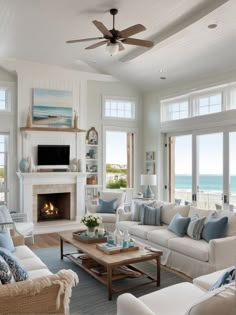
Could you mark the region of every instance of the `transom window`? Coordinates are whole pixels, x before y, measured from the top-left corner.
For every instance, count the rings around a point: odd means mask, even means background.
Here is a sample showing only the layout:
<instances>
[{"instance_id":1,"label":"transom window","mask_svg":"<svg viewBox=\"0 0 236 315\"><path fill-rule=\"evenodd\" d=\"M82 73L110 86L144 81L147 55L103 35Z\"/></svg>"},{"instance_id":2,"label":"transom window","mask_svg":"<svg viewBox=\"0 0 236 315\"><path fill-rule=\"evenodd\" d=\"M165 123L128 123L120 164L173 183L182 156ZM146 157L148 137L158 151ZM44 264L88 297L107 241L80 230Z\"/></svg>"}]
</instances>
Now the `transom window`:
<instances>
[{"instance_id":1,"label":"transom window","mask_svg":"<svg viewBox=\"0 0 236 315\"><path fill-rule=\"evenodd\" d=\"M3 87L0 87L0 110L7 110L9 106L8 103L8 89Z\"/></svg>"},{"instance_id":2,"label":"transom window","mask_svg":"<svg viewBox=\"0 0 236 315\"><path fill-rule=\"evenodd\" d=\"M221 94L217 94L215 95L200 97L199 100L199 110L198 115L203 115L212 113L221 112L222 110L222 96Z\"/></svg>"},{"instance_id":3,"label":"transom window","mask_svg":"<svg viewBox=\"0 0 236 315\"><path fill-rule=\"evenodd\" d=\"M224 85L202 90L192 92L176 97L170 99L166 99L161 101L161 120L162 122L194 117L199 116L222 112L228 110L236 109L236 82L228 84L224 84Z\"/></svg>"},{"instance_id":4,"label":"transom window","mask_svg":"<svg viewBox=\"0 0 236 315\"><path fill-rule=\"evenodd\" d=\"M135 119L135 101L132 99L126 99L110 97L104 97L103 108L103 113L104 117L109 118L129 119Z\"/></svg>"}]
</instances>

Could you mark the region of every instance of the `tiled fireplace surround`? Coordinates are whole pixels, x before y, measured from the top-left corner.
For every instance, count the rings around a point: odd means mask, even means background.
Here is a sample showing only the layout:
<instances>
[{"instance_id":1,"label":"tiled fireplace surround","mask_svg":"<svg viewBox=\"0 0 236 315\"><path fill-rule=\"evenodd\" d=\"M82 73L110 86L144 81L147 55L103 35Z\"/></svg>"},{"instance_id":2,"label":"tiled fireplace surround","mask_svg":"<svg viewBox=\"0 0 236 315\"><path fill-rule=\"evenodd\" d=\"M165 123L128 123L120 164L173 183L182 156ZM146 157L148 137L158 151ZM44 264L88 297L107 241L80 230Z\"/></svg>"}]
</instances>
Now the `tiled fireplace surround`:
<instances>
[{"instance_id":1,"label":"tiled fireplace surround","mask_svg":"<svg viewBox=\"0 0 236 315\"><path fill-rule=\"evenodd\" d=\"M73 172L46 172L44 173L18 173L20 184L20 211L27 215L27 220L37 223L37 213L38 209L37 200L37 195L40 194L65 193L70 193L70 217L71 221L75 221L79 222L81 217L85 211L85 188L86 178L85 174L81 173Z\"/></svg>"}]
</instances>

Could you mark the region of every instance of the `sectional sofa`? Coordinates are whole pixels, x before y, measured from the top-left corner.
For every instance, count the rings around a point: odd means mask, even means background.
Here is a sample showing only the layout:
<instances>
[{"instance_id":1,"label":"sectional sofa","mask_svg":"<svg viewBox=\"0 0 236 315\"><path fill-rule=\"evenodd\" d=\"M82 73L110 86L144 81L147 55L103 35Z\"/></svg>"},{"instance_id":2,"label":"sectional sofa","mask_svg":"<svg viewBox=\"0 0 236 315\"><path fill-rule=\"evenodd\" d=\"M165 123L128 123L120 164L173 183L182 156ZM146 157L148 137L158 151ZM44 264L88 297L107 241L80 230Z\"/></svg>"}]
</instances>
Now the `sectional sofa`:
<instances>
[{"instance_id":1,"label":"sectional sofa","mask_svg":"<svg viewBox=\"0 0 236 315\"><path fill-rule=\"evenodd\" d=\"M8 284L0 285L0 314L10 314L15 315L24 314L55 314L59 315L64 314L69 314L69 304L72 287L78 283L78 275L71 270L61 270L56 274L52 274L47 267L28 247L24 245L24 240L22 236L14 235L12 237L15 247L13 255L17 257L20 263L28 273L29 277L27 280Z\"/></svg>"},{"instance_id":2,"label":"sectional sofa","mask_svg":"<svg viewBox=\"0 0 236 315\"><path fill-rule=\"evenodd\" d=\"M192 283L185 282L171 286L137 298L132 295L133 294L126 293L119 296L117 302L117 315L134 315L138 314L147 315L219 315L225 314L230 315L235 315L236 309L236 290L235 281L232 282L214 290L209 290L212 286L219 278L225 270L221 270L201 277L195 278Z\"/></svg>"},{"instance_id":3,"label":"sectional sofa","mask_svg":"<svg viewBox=\"0 0 236 315\"><path fill-rule=\"evenodd\" d=\"M122 230L128 230L131 235L135 240L163 251L162 264L170 268L181 272L193 278L219 270L236 264L236 214L229 211L224 211L218 212L218 216L228 216L228 226L226 236L222 238L213 239L208 242L202 239L195 240L186 235L184 237L180 237L167 229L173 216L178 213L185 217L192 217L197 213L199 217L208 216L215 210L205 210L187 206L177 206L174 204L156 201L154 207L161 207L161 226L151 225L142 225L140 222L131 220L132 216L133 206L129 214L119 210L119 218L118 227Z\"/></svg>"}]
</instances>

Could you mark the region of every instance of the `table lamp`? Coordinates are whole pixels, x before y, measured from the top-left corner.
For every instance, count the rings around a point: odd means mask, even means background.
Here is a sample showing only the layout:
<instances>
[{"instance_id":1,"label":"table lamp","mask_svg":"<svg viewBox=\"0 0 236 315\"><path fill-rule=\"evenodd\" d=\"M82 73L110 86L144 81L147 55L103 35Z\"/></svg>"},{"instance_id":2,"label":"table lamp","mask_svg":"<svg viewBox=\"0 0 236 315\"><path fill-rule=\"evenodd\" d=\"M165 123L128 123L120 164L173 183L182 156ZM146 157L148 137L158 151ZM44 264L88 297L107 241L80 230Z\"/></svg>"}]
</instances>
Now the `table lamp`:
<instances>
[{"instance_id":1,"label":"table lamp","mask_svg":"<svg viewBox=\"0 0 236 315\"><path fill-rule=\"evenodd\" d=\"M153 198L154 196L154 195L150 187L151 186L157 185L156 184L156 175L154 174L144 174L146 175L141 175L141 185L146 186L147 186L146 191L144 193L144 198Z\"/></svg>"}]
</instances>

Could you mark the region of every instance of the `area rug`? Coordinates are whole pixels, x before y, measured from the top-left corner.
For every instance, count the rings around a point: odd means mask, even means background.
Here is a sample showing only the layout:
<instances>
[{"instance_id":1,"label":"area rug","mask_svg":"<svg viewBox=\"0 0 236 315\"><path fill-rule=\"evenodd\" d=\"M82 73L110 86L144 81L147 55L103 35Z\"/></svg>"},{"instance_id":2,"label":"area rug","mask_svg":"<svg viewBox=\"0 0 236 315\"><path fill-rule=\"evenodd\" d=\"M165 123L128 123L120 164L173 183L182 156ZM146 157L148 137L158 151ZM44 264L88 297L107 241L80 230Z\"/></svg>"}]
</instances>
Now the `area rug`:
<instances>
[{"instance_id":1,"label":"area rug","mask_svg":"<svg viewBox=\"0 0 236 315\"><path fill-rule=\"evenodd\" d=\"M73 288L73 292L70 304L70 315L116 315L116 303L117 295L113 295L112 301L108 301L107 295L108 295L106 286L105 286L87 273L78 266L66 258L60 260L60 247L49 247L51 248L35 249L34 252L47 265L51 272L55 273L62 269L71 269L77 273L79 277L79 283L77 287ZM132 293L136 297L153 292L162 288L185 281L185 280L172 272L161 269L161 286L157 287L153 284L133 289L127 292ZM155 264L151 262L144 262L138 265L147 272L155 276L156 272ZM127 278L119 281L119 286L123 286L126 287L129 281L139 281L139 280ZM69 246L65 246L65 252L71 252L72 247L68 245Z\"/></svg>"}]
</instances>

